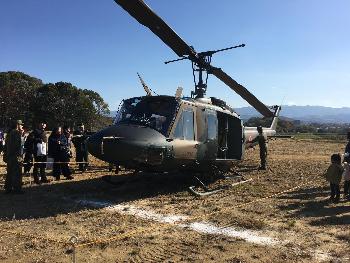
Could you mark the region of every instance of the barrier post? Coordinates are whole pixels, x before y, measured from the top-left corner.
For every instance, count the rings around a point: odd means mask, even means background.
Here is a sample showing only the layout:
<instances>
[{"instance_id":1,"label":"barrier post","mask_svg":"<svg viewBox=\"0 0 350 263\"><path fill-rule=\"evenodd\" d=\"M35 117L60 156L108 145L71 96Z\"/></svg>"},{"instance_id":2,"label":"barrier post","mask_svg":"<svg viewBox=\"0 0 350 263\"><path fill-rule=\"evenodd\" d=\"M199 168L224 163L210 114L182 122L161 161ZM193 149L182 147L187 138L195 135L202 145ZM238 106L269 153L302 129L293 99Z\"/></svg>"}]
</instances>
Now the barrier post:
<instances>
[{"instance_id":1,"label":"barrier post","mask_svg":"<svg viewBox=\"0 0 350 263\"><path fill-rule=\"evenodd\" d=\"M69 240L70 244L71 242L72 248L72 262L75 263L76 263L76 245L78 241L78 238L76 236L72 236Z\"/></svg>"}]
</instances>

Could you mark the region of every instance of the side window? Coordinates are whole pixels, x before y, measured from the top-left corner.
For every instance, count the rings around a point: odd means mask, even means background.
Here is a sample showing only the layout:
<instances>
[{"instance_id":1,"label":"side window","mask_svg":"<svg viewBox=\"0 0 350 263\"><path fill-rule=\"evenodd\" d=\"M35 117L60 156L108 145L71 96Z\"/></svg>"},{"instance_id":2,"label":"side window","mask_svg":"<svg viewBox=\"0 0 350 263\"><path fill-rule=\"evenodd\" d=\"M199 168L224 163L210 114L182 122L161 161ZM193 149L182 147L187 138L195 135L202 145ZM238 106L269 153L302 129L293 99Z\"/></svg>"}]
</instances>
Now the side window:
<instances>
[{"instance_id":1,"label":"side window","mask_svg":"<svg viewBox=\"0 0 350 263\"><path fill-rule=\"evenodd\" d=\"M208 135L208 140L213 140L217 138L217 119L216 115L212 114L208 114L207 117Z\"/></svg>"},{"instance_id":2,"label":"side window","mask_svg":"<svg viewBox=\"0 0 350 263\"><path fill-rule=\"evenodd\" d=\"M183 117L182 112L180 116L180 117L174 132L174 138L181 139L183 139Z\"/></svg>"},{"instance_id":3,"label":"side window","mask_svg":"<svg viewBox=\"0 0 350 263\"><path fill-rule=\"evenodd\" d=\"M194 140L194 114L192 110L185 110L187 111L183 111L183 123L184 131L183 129L184 139L187 140Z\"/></svg>"},{"instance_id":4,"label":"side window","mask_svg":"<svg viewBox=\"0 0 350 263\"><path fill-rule=\"evenodd\" d=\"M184 110L181 114L178 122L174 132L174 138L185 140L194 140L194 114L192 110Z\"/></svg>"}]
</instances>

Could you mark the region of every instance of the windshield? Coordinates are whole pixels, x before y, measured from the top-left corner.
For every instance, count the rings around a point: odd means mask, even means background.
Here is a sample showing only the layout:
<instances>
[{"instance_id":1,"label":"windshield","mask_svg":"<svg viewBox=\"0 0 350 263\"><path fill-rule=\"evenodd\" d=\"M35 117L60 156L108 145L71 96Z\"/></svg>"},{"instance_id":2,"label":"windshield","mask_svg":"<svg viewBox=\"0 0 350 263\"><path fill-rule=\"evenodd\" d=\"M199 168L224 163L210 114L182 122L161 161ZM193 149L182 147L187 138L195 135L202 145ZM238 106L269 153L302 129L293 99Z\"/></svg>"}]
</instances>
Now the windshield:
<instances>
[{"instance_id":1,"label":"windshield","mask_svg":"<svg viewBox=\"0 0 350 263\"><path fill-rule=\"evenodd\" d=\"M178 104L174 97L156 96L154 97L137 97L125 100L123 102L122 106L116 115L115 124L120 123L128 123L141 125L148 126L160 132L167 137L168 130L171 123L174 117Z\"/></svg>"}]
</instances>

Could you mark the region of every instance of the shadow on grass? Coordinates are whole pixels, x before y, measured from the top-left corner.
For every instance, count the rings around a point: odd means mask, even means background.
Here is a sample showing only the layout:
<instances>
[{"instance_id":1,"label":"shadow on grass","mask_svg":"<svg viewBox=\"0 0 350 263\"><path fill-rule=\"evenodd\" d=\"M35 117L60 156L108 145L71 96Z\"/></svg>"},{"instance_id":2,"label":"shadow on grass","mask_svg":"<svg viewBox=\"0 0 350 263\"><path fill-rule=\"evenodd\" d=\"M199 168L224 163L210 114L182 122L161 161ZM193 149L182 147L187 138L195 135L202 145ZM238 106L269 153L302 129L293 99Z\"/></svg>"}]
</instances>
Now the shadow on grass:
<instances>
[{"instance_id":1,"label":"shadow on grass","mask_svg":"<svg viewBox=\"0 0 350 263\"><path fill-rule=\"evenodd\" d=\"M310 224L315 226L336 225L345 225L350 224L350 215L343 215L350 212L350 201L342 200L337 204L331 203L328 198L330 194L329 187L314 187L307 189L301 189L297 191L292 192L287 195L279 197L279 199L289 200L288 204L284 205L279 205L278 208L285 211L288 210L292 212L288 215L291 217L307 217L311 219Z\"/></svg>"},{"instance_id":2,"label":"shadow on grass","mask_svg":"<svg viewBox=\"0 0 350 263\"><path fill-rule=\"evenodd\" d=\"M130 173L115 177L114 181L121 184L117 186L106 183L101 177L77 181L76 180L70 181L64 179L59 182L53 182L39 186L35 185L24 187L25 194L20 195L10 194L4 194L4 190L0 191L0 219L3 220L21 219L44 218L57 215L77 212L87 208L78 204L74 200L90 199L99 200L116 204L129 201L153 197L160 195L178 193L185 191L192 182L192 177L185 174L160 174L142 173L134 174ZM110 175L106 171L105 175Z\"/></svg>"}]
</instances>

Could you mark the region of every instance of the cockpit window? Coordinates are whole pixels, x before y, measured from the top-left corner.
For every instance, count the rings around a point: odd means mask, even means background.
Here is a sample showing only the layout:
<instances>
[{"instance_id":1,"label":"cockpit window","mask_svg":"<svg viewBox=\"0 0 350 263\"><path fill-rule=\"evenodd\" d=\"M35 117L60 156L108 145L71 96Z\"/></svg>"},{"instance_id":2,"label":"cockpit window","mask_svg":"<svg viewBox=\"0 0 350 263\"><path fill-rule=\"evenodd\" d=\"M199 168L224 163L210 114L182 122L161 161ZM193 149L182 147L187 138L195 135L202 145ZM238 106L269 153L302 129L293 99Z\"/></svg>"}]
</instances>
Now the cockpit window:
<instances>
[{"instance_id":1,"label":"cockpit window","mask_svg":"<svg viewBox=\"0 0 350 263\"><path fill-rule=\"evenodd\" d=\"M167 137L169 126L172 121L176 111L178 104L174 97L167 97L157 96L155 97L142 97L132 98L124 101L122 106L118 112L115 120L115 124L122 123L127 123L148 126L160 132Z\"/></svg>"}]
</instances>

